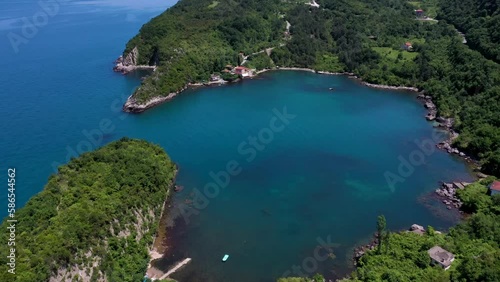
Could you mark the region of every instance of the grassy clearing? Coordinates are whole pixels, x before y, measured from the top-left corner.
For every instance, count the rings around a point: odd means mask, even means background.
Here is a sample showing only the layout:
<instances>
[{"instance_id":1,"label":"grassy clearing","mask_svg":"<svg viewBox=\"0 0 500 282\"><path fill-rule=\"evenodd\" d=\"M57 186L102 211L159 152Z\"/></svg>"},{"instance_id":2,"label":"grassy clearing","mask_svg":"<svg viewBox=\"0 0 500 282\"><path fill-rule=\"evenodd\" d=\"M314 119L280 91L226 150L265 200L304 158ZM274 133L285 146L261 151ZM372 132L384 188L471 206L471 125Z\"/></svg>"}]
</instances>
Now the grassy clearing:
<instances>
[{"instance_id":1,"label":"grassy clearing","mask_svg":"<svg viewBox=\"0 0 500 282\"><path fill-rule=\"evenodd\" d=\"M400 53L402 57L401 60L406 61L413 61L418 54L418 52L410 52L403 50L395 50L389 47L372 47L372 49L378 53L384 60L388 60L395 61L398 57Z\"/></svg>"},{"instance_id":2,"label":"grassy clearing","mask_svg":"<svg viewBox=\"0 0 500 282\"><path fill-rule=\"evenodd\" d=\"M425 15L429 17L434 18L437 16L438 7L437 6L437 0L424 0L420 1L408 1L408 4L412 5L416 9L420 9L424 10Z\"/></svg>"},{"instance_id":3,"label":"grassy clearing","mask_svg":"<svg viewBox=\"0 0 500 282\"><path fill-rule=\"evenodd\" d=\"M329 54L317 54L317 58L316 63L314 67L317 70L333 72L341 72L345 71L345 65L338 60L340 59L336 56L333 56Z\"/></svg>"}]
</instances>

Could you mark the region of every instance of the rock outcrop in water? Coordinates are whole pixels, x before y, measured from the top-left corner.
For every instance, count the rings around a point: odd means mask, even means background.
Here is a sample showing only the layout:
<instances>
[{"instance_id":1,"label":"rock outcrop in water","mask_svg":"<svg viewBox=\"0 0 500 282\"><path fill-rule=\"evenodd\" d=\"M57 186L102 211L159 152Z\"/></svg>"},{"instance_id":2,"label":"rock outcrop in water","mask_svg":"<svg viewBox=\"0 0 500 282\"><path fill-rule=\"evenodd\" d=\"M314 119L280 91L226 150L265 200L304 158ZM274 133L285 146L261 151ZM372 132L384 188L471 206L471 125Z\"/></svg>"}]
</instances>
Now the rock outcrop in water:
<instances>
[{"instance_id":1,"label":"rock outcrop in water","mask_svg":"<svg viewBox=\"0 0 500 282\"><path fill-rule=\"evenodd\" d=\"M442 128L448 131L450 135L451 136L447 139L438 143L436 146L440 149L447 151L450 154L454 154L459 156L465 159L466 161L471 162L475 162L472 158L468 156L463 152L459 151L458 148L453 147L452 145L455 139L458 138L459 134L455 131L453 130L454 120L453 118L436 117L436 121L440 123L436 127Z\"/></svg>"},{"instance_id":2,"label":"rock outcrop in water","mask_svg":"<svg viewBox=\"0 0 500 282\"><path fill-rule=\"evenodd\" d=\"M441 128L449 132L450 136L449 138L440 142L435 146L439 148L446 151L450 154L455 154L463 158L467 161L472 162L473 160L463 152L460 151L452 146L454 139L458 138L458 134L453 128L455 122L453 118L448 118L437 116L438 111L436 106L432 100L432 97L425 95L423 92L416 97L424 103L424 107L429 111L426 115L426 119L430 121L434 121L438 123L436 127Z\"/></svg>"},{"instance_id":3,"label":"rock outcrop in water","mask_svg":"<svg viewBox=\"0 0 500 282\"><path fill-rule=\"evenodd\" d=\"M426 117L427 120L432 121L436 119L437 113L437 108L435 104L433 103L432 98L431 96L427 96L423 93L417 96L418 99L423 101L424 103L425 108L428 110Z\"/></svg>"},{"instance_id":4,"label":"rock outcrop in water","mask_svg":"<svg viewBox=\"0 0 500 282\"><path fill-rule=\"evenodd\" d=\"M439 188L435 191L437 195L438 195L443 198L442 203L446 205L448 209L450 209L454 208L458 209L462 206L462 202L461 201L458 197L456 193L457 189L466 189L464 188L470 184L471 183L463 182L454 182L452 183L443 183L441 188Z\"/></svg>"}]
</instances>

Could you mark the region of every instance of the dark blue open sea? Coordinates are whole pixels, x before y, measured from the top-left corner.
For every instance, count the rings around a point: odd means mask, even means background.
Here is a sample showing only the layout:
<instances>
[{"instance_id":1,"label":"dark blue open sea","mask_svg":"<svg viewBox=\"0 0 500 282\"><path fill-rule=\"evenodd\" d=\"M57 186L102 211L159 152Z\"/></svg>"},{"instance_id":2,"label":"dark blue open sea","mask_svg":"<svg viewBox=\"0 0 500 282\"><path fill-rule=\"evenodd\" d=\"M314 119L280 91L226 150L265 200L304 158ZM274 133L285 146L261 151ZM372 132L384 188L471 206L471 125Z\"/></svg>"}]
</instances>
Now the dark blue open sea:
<instances>
[{"instance_id":1,"label":"dark blue open sea","mask_svg":"<svg viewBox=\"0 0 500 282\"><path fill-rule=\"evenodd\" d=\"M391 229L404 229L415 223L445 229L456 223L457 216L445 210L442 205L426 196L437 187L439 181L472 179L463 161L432 148L423 151L417 144L432 140L435 129L424 119L425 110L412 93L371 89L345 77L286 71L266 73L256 79L225 87L202 88L188 91L173 101L139 115L122 114L121 105L140 83L140 74L125 77L112 71L113 62L142 24L176 1L167 1L67 1L52 10L45 10L34 1L3 1L0 5L0 96L2 103L0 114L0 180L7 177L7 168L16 167L17 206L21 206L32 196L42 190L47 179L57 165L65 163L68 159L122 137L142 138L161 145L180 167L178 182L186 188L172 199L172 215L182 215L175 220L175 227L168 230L167 255L157 265L164 268L188 256L194 260L173 277L183 281L272 281L284 274L296 275L320 272L333 279L348 273L353 246L369 240L375 229L377 215L384 214ZM332 248L318 250L321 257L328 252L336 258L314 259L315 249L322 242L328 242ZM0 216L7 214L7 184L0 195ZM231 256L225 264L220 261L225 253Z\"/></svg>"}]
</instances>

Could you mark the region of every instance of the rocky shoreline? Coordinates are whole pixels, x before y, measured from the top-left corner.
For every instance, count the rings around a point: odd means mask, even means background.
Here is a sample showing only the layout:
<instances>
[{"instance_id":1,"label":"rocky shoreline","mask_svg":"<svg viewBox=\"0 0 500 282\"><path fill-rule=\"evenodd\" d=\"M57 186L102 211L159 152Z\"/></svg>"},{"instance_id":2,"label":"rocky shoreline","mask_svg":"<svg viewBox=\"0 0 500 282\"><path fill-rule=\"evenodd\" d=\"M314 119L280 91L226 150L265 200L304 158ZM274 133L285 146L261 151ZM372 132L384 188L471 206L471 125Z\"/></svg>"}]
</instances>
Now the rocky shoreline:
<instances>
[{"instance_id":1,"label":"rocky shoreline","mask_svg":"<svg viewBox=\"0 0 500 282\"><path fill-rule=\"evenodd\" d=\"M446 205L448 210L450 210L453 208L460 209L462 205L461 200L457 196L457 190L467 189L465 188L472 183L460 181L462 182L452 182L448 183L443 181L441 187L435 190L435 192L440 198L442 203ZM475 175L480 179L488 177L488 175L479 172ZM461 210L460 213L464 213Z\"/></svg>"},{"instance_id":2,"label":"rocky shoreline","mask_svg":"<svg viewBox=\"0 0 500 282\"><path fill-rule=\"evenodd\" d=\"M373 237L369 243L358 247L355 247L353 251L353 255L352 259L353 261L353 265L356 266L358 265L361 258L365 253L376 248L377 248L379 242L378 239L378 235L376 231L373 235ZM426 233L426 229L422 226L417 224L412 224L410 228L406 230L402 230L398 232L411 232L419 235L423 235ZM435 231L436 233L441 234L443 234L439 231Z\"/></svg>"},{"instance_id":3,"label":"rocky shoreline","mask_svg":"<svg viewBox=\"0 0 500 282\"><path fill-rule=\"evenodd\" d=\"M424 105L424 106L428 111L426 118L428 121L432 121L436 120L437 116L437 108L435 104L433 103L432 98L431 96L427 96L423 93L422 93L417 96L417 99L423 101ZM449 127L450 129L453 124L453 122L451 121Z\"/></svg>"},{"instance_id":4,"label":"rocky shoreline","mask_svg":"<svg viewBox=\"0 0 500 282\"><path fill-rule=\"evenodd\" d=\"M353 265L356 266L358 265L359 261L364 254L368 251L373 250L378 246L378 234L374 233L372 238L368 244L362 245L354 248L353 255Z\"/></svg>"},{"instance_id":5,"label":"rocky shoreline","mask_svg":"<svg viewBox=\"0 0 500 282\"><path fill-rule=\"evenodd\" d=\"M459 209L462 205L461 201L458 197L456 193L458 189L465 189L466 186L470 184L471 183L463 182L457 182L449 183L443 182L441 187L435 190L435 193L442 199L441 202L446 205L447 209L450 210L453 208Z\"/></svg>"},{"instance_id":6,"label":"rocky shoreline","mask_svg":"<svg viewBox=\"0 0 500 282\"><path fill-rule=\"evenodd\" d=\"M140 113L170 100L174 98L182 92L191 87L197 87L219 85L223 85L231 82L223 81L211 81L213 82L201 83L190 83L184 86L181 90L174 92L170 93L166 96L158 96L153 98L149 100L143 104L138 102L132 95L127 98L127 100L123 106L123 111L130 113Z\"/></svg>"},{"instance_id":7,"label":"rocky shoreline","mask_svg":"<svg viewBox=\"0 0 500 282\"><path fill-rule=\"evenodd\" d=\"M459 135L453 128L455 122L453 118L448 118L437 116L438 111L436 106L432 100L431 96L426 95L423 90L417 97L418 100L422 101L422 102L427 110L428 111L425 117L429 121L433 121L437 123L434 127L443 129L448 132L449 136L447 139L436 144L436 147L449 153L450 154L454 154L462 158L470 164L476 165L479 163L471 157L460 151L456 148L452 146L453 142Z\"/></svg>"},{"instance_id":8,"label":"rocky shoreline","mask_svg":"<svg viewBox=\"0 0 500 282\"><path fill-rule=\"evenodd\" d=\"M355 78L361 80L363 85L374 88L384 89L397 90L404 90L418 92L419 90L419 89L414 87L400 86L381 85L377 84L373 84L366 82L363 81L359 78L357 77Z\"/></svg>"},{"instance_id":9,"label":"rocky shoreline","mask_svg":"<svg viewBox=\"0 0 500 282\"><path fill-rule=\"evenodd\" d=\"M134 95L129 96L127 100L123 106L123 110L124 112L135 113L140 113L145 111L146 110L163 103L172 99L178 95L188 87L189 86L185 86L185 87L178 91L171 93L170 93L166 96L158 96L153 98L149 100L144 104L139 103L133 96Z\"/></svg>"}]
</instances>

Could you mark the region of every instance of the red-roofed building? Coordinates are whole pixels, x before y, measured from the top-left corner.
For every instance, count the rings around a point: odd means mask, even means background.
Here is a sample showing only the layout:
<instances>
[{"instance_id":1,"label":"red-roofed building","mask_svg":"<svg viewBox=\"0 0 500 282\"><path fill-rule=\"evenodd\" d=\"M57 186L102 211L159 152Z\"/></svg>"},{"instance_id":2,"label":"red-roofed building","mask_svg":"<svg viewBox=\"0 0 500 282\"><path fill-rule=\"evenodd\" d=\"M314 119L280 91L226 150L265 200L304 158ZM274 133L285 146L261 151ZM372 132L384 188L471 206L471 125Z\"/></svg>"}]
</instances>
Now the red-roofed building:
<instances>
[{"instance_id":1,"label":"red-roofed building","mask_svg":"<svg viewBox=\"0 0 500 282\"><path fill-rule=\"evenodd\" d=\"M492 181L494 182L490 184L489 188L491 195L493 195L500 194L500 181L496 180L494 181Z\"/></svg>"},{"instance_id":2,"label":"red-roofed building","mask_svg":"<svg viewBox=\"0 0 500 282\"><path fill-rule=\"evenodd\" d=\"M424 16L424 11L421 9L416 9L418 10L415 10L416 15L419 19L420 18Z\"/></svg>"},{"instance_id":3,"label":"red-roofed building","mask_svg":"<svg viewBox=\"0 0 500 282\"><path fill-rule=\"evenodd\" d=\"M234 69L234 73L243 76L241 77L246 77L251 76L251 70L243 66L239 66L235 68Z\"/></svg>"},{"instance_id":4,"label":"red-roofed building","mask_svg":"<svg viewBox=\"0 0 500 282\"><path fill-rule=\"evenodd\" d=\"M410 51L413 49L412 44L413 43L407 42L401 47L405 50Z\"/></svg>"}]
</instances>

